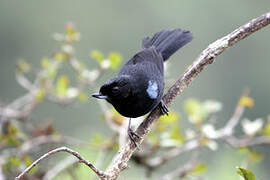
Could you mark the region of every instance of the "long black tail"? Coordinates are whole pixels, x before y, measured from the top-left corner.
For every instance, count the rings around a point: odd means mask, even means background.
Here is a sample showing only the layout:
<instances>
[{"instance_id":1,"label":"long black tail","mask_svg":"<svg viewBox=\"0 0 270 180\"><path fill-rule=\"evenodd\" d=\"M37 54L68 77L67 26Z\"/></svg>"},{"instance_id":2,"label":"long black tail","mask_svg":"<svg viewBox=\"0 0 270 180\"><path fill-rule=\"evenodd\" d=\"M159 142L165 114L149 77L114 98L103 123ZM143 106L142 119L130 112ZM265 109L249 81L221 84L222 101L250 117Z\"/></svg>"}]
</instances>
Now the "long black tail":
<instances>
[{"instance_id":1,"label":"long black tail","mask_svg":"<svg viewBox=\"0 0 270 180\"><path fill-rule=\"evenodd\" d=\"M165 61L180 48L182 47L192 40L192 34L188 31L183 30L179 29L176 29L172 30L163 30L157 33L156 32L152 38L146 37L145 39L144 37L142 44L143 48L148 48L152 46L154 46L158 52L160 52L164 60Z\"/></svg>"}]
</instances>

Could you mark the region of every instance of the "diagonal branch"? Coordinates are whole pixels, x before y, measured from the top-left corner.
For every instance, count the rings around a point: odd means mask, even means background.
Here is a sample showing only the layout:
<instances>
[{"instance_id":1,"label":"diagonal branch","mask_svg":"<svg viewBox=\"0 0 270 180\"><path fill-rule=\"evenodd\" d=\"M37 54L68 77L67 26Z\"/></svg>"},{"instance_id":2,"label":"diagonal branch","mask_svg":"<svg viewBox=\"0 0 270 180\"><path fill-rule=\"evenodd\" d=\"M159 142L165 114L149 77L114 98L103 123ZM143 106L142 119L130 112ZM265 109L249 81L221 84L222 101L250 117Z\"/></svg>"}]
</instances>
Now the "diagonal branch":
<instances>
[{"instance_id":1,"label":"diagonal branch","mask_svg":"<svg viewBox=\"0 0 270 180\"><path fill-rule=\"evenodd\" d=\"M212 64L216 60L217 56L224 52L227 48L232 46L241 40L245 38L255 32L270 24L270 11L261 16L257 17L246 24L238 28L224 37L219 39L213 43L208 46L205 50L203 50L199 56L194 62L185 72L182 77L179 78L163 98L164 104L170 105L177 95L183 92L183 91L191 82L207 65ZM121 171L127 168L127 163L132 155L136 148L132 143L128 142L119 152L115 157L110 166L105 173L109 175L111 180L117 179ZM153 124L161 115L161 114L158 108L151 112L145 120L141 123L136 132L141 138L137 140L137 143L141 143L150 130Z\"/></svg>"}]
</instances>

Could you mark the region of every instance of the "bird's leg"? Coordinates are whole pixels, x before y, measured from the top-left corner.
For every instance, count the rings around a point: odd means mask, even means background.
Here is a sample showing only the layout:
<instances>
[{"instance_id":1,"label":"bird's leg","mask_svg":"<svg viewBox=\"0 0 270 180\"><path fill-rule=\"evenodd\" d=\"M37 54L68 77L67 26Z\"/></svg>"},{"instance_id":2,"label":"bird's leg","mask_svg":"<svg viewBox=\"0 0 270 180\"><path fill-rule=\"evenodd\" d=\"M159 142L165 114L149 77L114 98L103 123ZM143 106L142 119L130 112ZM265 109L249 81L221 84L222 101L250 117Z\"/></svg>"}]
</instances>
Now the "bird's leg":
<instances>
[{"instance_id":1,"label":"bird's leg","mask_svg":"<svg viewBox=\"0 0 270 180\"><path fill-rule=\"evenodd\" d=\"M168 117L168 113L169 111L167 105L165 104L163 100L161 100L159 104L159 107L162 115L166 114Z\"/></svg>"},{"instance_id":2,"label":"bird's leg","mask_svg":"<svg viewBox=\"0 0 270 180\"><path fill-rule=\"evenodd\" d=\"M139 148L134 138L134 136L138 138L140 138L140 136L135 133L131 128L131 119L130 117L128 127L128 131L127 132L129 137L131 141L136 147L136 148L140 149Z\"/></svg>"}]
</instances>

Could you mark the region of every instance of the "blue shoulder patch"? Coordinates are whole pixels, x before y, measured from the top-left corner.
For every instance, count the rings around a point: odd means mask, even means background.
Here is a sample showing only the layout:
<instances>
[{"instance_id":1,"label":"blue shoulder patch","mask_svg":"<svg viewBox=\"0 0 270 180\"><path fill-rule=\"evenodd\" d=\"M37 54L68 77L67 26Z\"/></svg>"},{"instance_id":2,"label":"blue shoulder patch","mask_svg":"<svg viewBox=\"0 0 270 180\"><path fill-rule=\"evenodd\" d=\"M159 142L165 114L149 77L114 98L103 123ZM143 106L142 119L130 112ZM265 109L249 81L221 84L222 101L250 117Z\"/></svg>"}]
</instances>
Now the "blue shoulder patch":
<instances>
[{"instance_id":1,"label":"blue shoulder patch","mask_svg":"<svg viewBox=\"0 0 270 180\"><path fill-rule=\"evenodd\" d=\"M153 99L157 98L158 94L158 87L156 82L148 81L148 86L147 90L146 90L150 98Z\"/></svg>"}]
</instances>

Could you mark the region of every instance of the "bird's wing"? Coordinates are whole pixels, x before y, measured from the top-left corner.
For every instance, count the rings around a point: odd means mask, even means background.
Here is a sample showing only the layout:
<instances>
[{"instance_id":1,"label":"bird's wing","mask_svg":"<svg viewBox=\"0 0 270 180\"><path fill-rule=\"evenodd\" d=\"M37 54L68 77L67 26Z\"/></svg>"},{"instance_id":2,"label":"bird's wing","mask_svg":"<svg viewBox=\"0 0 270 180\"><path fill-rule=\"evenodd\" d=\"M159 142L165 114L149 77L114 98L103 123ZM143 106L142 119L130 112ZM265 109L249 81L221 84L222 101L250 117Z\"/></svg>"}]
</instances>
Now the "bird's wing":
<instances>
[{"instance_id":1,"label":"bird's wing","mask_svg":"<svg viewBox=\"0 0 270 180\"><path fill-rule=\"evenodd\" d=\"M158 53L154 47L150 47L142 50L134 55L127 63L127 65L132 65L130 64L136 65L142 63L144 63L148 61L151 64L155 64L163 75L163 60L161 54Z\"/></svg>"}]
</instances>

